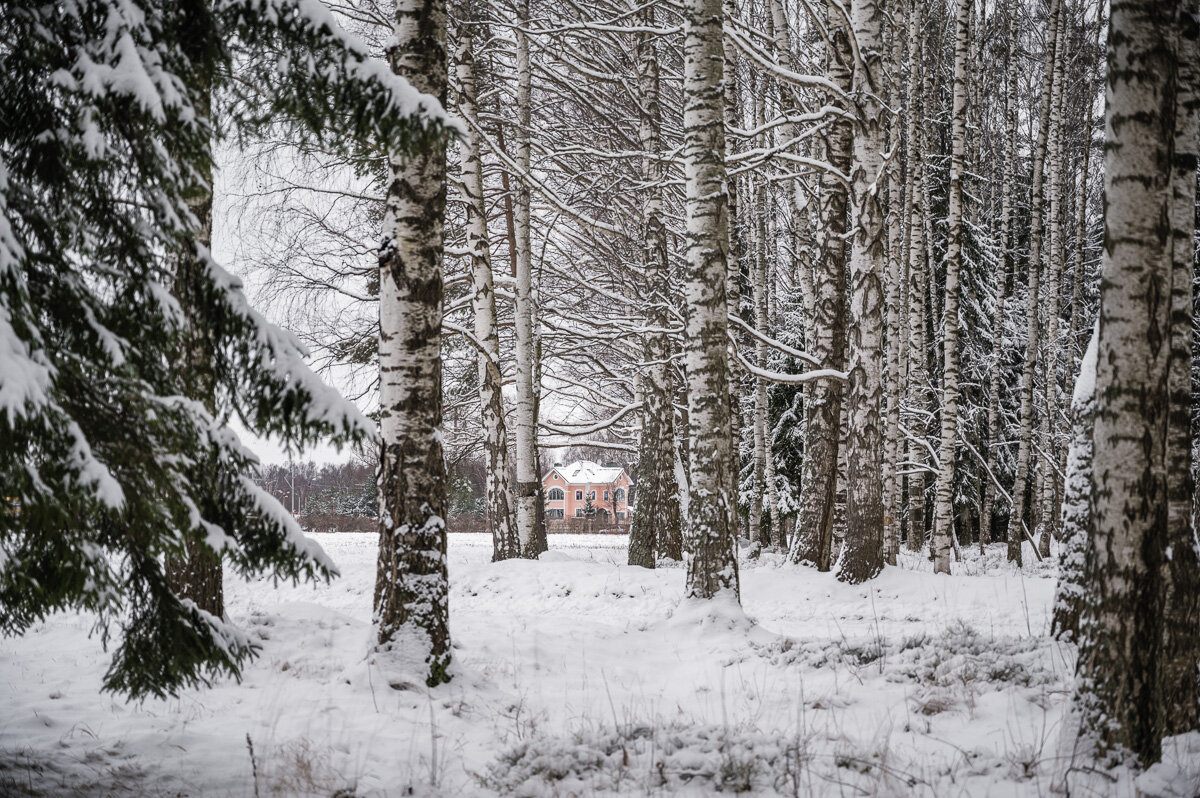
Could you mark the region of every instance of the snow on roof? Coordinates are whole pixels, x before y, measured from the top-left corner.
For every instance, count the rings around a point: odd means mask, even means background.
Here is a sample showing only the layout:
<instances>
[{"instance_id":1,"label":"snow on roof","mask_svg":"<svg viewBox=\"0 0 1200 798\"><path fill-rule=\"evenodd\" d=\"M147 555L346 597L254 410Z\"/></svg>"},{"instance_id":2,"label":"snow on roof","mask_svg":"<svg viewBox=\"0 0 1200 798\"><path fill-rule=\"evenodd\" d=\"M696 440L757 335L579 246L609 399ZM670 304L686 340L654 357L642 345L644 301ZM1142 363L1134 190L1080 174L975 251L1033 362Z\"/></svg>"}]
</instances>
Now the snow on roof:
<instances>
[{"instance_id":1,"label":"snow on roof","mask_svg":"<svg viewBox=\"0 0 1200 798\"><path fill-rule=\"evenodd\" d=\"M603 466L592 461L582 460L565 465L556 465L552 470L558 472L568 484L609 484L616 481L625 470L619 466Z\"/></svg>"}]
</instances>

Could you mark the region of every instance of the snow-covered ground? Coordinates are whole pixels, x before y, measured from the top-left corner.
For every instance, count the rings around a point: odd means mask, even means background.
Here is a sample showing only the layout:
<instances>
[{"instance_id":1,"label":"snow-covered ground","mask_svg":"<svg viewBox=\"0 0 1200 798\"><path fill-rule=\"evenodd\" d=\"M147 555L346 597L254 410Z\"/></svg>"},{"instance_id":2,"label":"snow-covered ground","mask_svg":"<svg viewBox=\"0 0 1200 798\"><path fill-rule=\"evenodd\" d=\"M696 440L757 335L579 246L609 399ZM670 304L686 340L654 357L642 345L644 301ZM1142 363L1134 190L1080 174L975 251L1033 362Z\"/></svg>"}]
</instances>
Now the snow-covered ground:
<instances>
[{"instance_id":1,"label":"snow-covered ground","mask_svg":"<svg viewBox=\"0 0 1200 798\"><path fill-rule=\"evenodd\" d=\"M298 588L226 579L227 606L233 620L261 641L262 651L241 683L225 682L169 700L132 704L98 691L108 660L86 616L60 615L0 647L0 795L295 796L708 794L1001 796L1046 795L1075 652L1047 637L1054 571L1048 566L1011 570L999 545L983 557L969 550L952 577L933 577L927 562L914 554L867 585L851 587L810 569L785 565L777 554L741 564L744 616L733 607L681 604L682 568L641 569L625 566L627 538L620 536L555 536L542 560L490 564L491 542L486 536L454 535L450 540L455 679L437 690L393 690L366 661L375 561L375 535L314 535L340 566L343 576L328 586Z\"/></svg>"}]
</instances>

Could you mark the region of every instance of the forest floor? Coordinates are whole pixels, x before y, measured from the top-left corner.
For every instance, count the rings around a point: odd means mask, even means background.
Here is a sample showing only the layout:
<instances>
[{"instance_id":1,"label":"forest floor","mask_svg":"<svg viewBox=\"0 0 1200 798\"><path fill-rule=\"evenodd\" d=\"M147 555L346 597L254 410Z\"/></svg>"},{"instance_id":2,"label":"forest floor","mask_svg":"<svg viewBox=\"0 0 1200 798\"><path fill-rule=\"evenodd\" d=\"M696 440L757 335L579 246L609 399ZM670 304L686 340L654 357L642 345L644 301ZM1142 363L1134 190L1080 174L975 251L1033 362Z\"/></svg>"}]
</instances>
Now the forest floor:
<instances>
[{"instance_id":1,"label":"forest floor","mask_svg":"<svg viewBox=\"0 0 1200 798\"><path fill-rule=\"evenodd\" d=\"M377 541L373 534L314 535L343 571L331 585L294 587L226 578L227 606L232 619L261 642L261 656L246 668L242 683L227 681L171 699L131 704L98 690L108 660L88 616L58 615L0 647L0 795L164 796L641 795L679 794L1008 796L1049 794L1064 706L1074 666L1074 649L1047 637L1055 574L1049 564L1015 570L1005 563L1003 546L965 552L954 576L934 578L927 560L913 553L865 586L848 586L812 569L786 565L776 553L741 563L742 607L680 604L684 573L679 565L652 571L625 566L627 538L620 536L555 536L542 560L490 563L491 539L478 535L450 536L454 680L441 688L394 690L366 659ZM1172 795L1200 785L1181 750L1164 774L1137 782L1146 794ZM1133 778L1116 772L1098 780L1104 794L1133 794Z\"/></svg>"}]
</instances>

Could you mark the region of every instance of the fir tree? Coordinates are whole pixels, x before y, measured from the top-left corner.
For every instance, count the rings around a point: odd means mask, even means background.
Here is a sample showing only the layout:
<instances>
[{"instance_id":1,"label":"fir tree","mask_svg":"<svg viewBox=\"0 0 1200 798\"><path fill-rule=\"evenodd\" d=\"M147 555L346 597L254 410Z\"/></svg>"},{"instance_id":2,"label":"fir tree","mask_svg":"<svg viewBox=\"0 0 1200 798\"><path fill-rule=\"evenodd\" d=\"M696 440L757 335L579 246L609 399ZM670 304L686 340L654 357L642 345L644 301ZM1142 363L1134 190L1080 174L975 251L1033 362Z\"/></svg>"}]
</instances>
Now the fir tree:
<instances>
[{"instance_id":1,"label":"fir tree","mask_svg":"<svg viewBox=\"0 0 1200 798\"><path fill-rule=\"evenodd\" d=\"M305 367L303 346L251 309L237 281L214 262L205 246L195 198L209 193L214 125L205 110L212 95L229 130L245 136L267 124L283 124L298 135L329 137L348 150L386 139L392 148L415 149L443 133L441 106L394 76L338 27L322 6L277 0L197 2L153 1L136 6L105 0L35 5L0 1L0 43L0 64L7 82L0 96L0 485L14 512L0 513L0 631L13 636L54 611L70 609L96 612L98 634L117 643L104 688L136 696L163 695L238 671L256 647L239 629L178 594L163 564L193 548L204 549L244 576L261 574L292 581L330 578L337 568L252 477L257 461L225 423L235 416L255 434L273 434L295 446L323 437L343 445L373 438L373 426ZM211 396L196 402L179 353L194 338L203 338Z\"/></svg>"}]
</instances>

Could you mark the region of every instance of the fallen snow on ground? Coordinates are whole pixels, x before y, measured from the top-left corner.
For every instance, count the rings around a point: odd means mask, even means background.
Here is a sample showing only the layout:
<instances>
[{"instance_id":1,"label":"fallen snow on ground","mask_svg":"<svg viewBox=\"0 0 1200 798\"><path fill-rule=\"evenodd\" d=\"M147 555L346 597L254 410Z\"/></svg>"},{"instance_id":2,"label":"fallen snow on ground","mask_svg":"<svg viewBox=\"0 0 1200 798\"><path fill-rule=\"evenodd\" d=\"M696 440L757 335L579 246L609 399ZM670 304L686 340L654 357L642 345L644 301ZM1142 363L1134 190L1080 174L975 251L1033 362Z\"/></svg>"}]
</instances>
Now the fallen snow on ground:
<instances>
[{"instance_id":1,"label":"fallen snow on ground","mask_svg":"<svg viewBox=\"0 0 1200 798\"><path fill-rule=\"evenodd\" d=\"M741 563L743 610L720 602L680 603L684 573L678 565L651 571L627 566L625 536L555 536L542 560L492 564L490 537L451 535L450 556L454 681L434 690L393 690L366 661L376 552L375 535L315 535L343 573L328 587L275 587L268 581L226 581L228 612L263 648L240 684L229 681L170 700L130 704L98 691L108 660L86 616L58 615L0 651L0 795L296 796L712 794L1002 796L1047 794L1074 650L1047 637L1054 568L1033 563L1024 573L1005 564L1002 544L983 555L968 549L954 576L934 577L922 556L911 554L867 585L850 587L812 569L787 565L777 553ZM1163 796L1187 787L1196 771L1171 764L1138 784ZM1132 792L1132 778L1101 782L1117 794Z\"/></svg>"}]
</instances>

